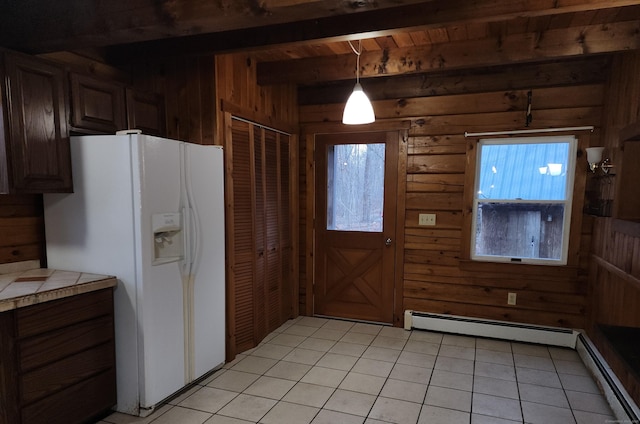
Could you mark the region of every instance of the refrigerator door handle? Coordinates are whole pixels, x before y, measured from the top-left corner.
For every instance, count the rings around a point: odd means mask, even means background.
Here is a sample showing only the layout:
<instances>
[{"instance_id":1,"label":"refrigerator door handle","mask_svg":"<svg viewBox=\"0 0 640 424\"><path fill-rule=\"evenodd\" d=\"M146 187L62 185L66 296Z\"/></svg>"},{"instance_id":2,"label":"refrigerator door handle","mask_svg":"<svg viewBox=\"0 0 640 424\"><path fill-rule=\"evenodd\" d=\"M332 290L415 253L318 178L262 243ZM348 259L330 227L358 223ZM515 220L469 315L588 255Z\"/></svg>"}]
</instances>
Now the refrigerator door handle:
<instances>
[{"instance_id":1,"label":"refrigerator door handle","mask_svg":"<svg viewBox=\"0 0 640 424\"><path fill-rule=\"evenodd\" d=\"M188 231L188 236L190 240L190 273L195 274L197 268L198 254L200 247L200 224L193 194L191 172L192 172L190 152L187 148L187 145L183 145L184 152L183 156L184 188L186 199L190 214L190 225Z\"/></svg>"},{"instance_id":2,"label":"refrigerator door handle","mask_svg":"<svg viewBox=\"0 0 640 424\"><path fill-rule=\"evenodd\" d=\"M191 213L189 209L185 207L182 208L183 224L183 247L184 255L181 268L183 276L188 276L191 272L191 265L192 261L191 256L191 243L190 239L191 231Z\"/></svg>"},{"instance_id":3,"label":"refrigerator door handle","mask_svg":"<svg viewBox=\"0 0 640 424\"><path fill-rule=\"evenodd\" d=\"M190 220L189 237L191 241L190 243L191 247L190 254L191 273L196 273L196 265L198 252L200 243L199 236L200 227L196 211L193 207L189 208L190 216Z\"/></svg>"}]
</instances>

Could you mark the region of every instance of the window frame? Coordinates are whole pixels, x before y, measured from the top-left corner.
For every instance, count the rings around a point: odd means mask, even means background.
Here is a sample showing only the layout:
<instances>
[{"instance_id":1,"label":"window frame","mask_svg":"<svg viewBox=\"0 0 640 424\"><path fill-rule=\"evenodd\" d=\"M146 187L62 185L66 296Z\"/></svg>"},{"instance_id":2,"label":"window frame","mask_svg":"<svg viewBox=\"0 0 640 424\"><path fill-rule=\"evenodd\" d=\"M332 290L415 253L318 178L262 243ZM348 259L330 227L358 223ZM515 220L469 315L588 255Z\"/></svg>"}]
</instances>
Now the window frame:
<instances>
[{"instance_id":1,"label":"window frame","mask_svg":"<svg viewBox=\"0 0 640 424\"><path fill-rule=\"evenodd\" d=\"M576 172L576 159L579 146L579 138L574 135L550 135L548 136L525 136L494 138L480 138L477 143L477 152L475 160L475 176L473 186L473 192L471 216L471 230L469 239L470 245L470 259L477 262L514 263L536 265L559 266L568 265L569 247L574 201L574 190L577 177ZM517 199L489 199L482 201L478 195L480 180L482 153L483 146L490 145L535 144L565 142L569 144L567 155L565 200L545 200L537 201ZM476 238L478 211L478 207L481 203L526 204L542 205L553 204L564 204L561 255L560 259L530 258L511 256L483 255L476 254Z\"/></svg>"}]
</instances>

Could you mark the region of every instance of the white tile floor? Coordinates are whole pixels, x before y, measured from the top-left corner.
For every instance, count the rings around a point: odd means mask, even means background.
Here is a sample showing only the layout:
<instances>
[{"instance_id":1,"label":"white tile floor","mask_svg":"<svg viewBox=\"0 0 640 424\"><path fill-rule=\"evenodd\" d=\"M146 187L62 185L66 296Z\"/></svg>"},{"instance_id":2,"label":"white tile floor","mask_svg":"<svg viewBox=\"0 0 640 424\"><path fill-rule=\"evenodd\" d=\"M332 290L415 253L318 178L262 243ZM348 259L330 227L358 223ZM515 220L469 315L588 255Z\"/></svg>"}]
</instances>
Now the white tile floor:
<instances>
[{"instance_id":1,"label":"white tile floor","mask_svg":"<svg viewBox=\"0 0 640 424\"><path fill-rule=\"evenodd\" d=\"M145 419L114 413L99 423L128 424L236 424L253 423L276 424L357 424L394 423L427 424L509 424L513 423L570 424L603 424L615 417L575 351L566 349L436 333L309 317L301 317L288 322L271 334L256 348L243 354L208 378L160 408Z\"/></svg>"}]
</instances>

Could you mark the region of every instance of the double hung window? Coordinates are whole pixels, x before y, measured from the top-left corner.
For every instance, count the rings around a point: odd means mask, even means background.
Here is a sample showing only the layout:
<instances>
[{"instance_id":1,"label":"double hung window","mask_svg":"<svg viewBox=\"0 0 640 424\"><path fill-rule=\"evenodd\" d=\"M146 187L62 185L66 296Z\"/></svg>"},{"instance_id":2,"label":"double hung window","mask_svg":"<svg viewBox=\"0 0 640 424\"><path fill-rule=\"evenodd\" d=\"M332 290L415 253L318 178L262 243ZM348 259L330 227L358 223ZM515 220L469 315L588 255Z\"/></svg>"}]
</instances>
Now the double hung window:
<instances>
[{"instance_id":1,"label":"double hung window","mask_svg":"<svg viewBox=\"0 0 640 424\"><path fill-rule=\"evenodd\" d=\"M502 262L516 262L558 265L567 264L568 245L577 140L571 136L538 137L483 139L479 141L476 169L471 242L471 260Z\"/></svg>"}]
</instances>

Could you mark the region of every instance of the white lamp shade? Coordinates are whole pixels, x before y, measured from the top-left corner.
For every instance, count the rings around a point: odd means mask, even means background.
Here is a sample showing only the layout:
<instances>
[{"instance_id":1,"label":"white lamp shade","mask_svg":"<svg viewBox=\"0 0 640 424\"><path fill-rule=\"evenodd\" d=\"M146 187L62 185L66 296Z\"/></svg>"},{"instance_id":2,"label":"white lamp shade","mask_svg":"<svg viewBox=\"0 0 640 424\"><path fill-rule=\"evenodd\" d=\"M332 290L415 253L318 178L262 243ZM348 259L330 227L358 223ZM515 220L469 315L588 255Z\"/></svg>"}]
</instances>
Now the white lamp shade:
<instances>
[{"instance_id":1,"label":"white lamp shade","mask_svg":"<svg viewBox=\"0 0 640 424\"><path fill-rule=\"evenodd\" d=\"M587 160L589 164L596 164L600 162L601 162L603 154L604 148L605 147L589 147L591 148L586 148Z\"/></svg>"},{"instance_id":2,"label":"white lamp shade","mask_svg":"<svg viewBox=\"0 0 640 424\"><path fill-rule=\"evenodd\" d=\"M344 110L342 123L350 125L365 124L375 122L375 117L372 105L370 101L359 83L356 83L352 93L347 101Z\"/></svg>"}]
</instances>

